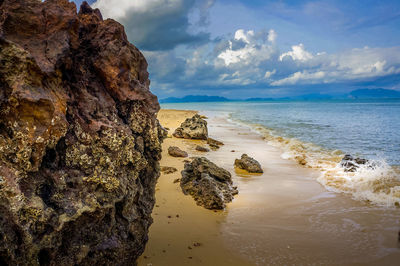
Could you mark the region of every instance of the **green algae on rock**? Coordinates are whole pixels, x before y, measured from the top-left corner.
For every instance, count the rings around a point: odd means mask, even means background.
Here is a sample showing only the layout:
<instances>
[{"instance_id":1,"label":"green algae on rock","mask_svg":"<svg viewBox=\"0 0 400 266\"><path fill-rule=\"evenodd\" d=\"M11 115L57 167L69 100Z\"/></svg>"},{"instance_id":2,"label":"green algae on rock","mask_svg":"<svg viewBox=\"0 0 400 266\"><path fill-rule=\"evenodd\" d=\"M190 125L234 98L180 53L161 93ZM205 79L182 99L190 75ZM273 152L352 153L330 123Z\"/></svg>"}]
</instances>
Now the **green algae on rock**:
<instances>
[{"instance_id":1,"label":"green algae on rock","mask_svg":"<svg viewBox=\"0 0 400 266\"><path fill-rule=\"evenodd\" d=\"M84 1L78 14L74 3L64 0L5 0L0 3L0 264L17 265L92 265L97 263L119 265L132 264L144 250L154 202L155 183L159 175L159 160L161 156L161 143L165 133L155 118L159 108L158 100L150 91L146 60L137 48L128 41L122 25L111 19L104 20L98 10L94 10Z\"/></svg>"}]
</instances>

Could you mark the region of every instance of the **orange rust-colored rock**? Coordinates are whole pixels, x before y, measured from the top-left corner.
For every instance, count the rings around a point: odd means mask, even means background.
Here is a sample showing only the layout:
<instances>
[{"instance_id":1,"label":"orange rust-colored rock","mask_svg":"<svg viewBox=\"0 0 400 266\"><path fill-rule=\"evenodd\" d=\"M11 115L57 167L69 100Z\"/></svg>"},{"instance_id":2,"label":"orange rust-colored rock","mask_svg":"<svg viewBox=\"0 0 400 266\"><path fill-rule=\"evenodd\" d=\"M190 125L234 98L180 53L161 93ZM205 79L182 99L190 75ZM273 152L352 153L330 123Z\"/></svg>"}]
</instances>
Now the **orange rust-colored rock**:
<instances>
[{"instance_id":1,"label":"orange rust-colored rock","mask_svg":"<svg viewBox=\"0 0 400 266\"><path fill-rule=\"evenodd\" d=\"M84 1L78 14L75 4L66 0L0 0L0 265L83 265L104 264L123 265L132 263L143 252L147 237L148 228L152 222L150 215L154 204L154 191L159 172L159 161L163 133L156 118L159 107L157 99L150 91L146 60L137 48L128 42L123 26L111 19L104 20L98 10L94 10Z\"/></svg>"}]
</instances>

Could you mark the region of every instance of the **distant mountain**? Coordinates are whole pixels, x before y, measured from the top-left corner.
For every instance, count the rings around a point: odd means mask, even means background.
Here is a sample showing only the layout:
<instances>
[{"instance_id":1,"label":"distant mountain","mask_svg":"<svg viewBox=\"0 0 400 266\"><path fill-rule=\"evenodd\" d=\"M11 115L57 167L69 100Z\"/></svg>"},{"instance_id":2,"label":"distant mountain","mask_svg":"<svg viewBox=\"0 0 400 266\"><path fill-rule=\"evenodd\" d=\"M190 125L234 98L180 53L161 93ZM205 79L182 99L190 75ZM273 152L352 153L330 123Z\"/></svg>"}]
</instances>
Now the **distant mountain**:
<instances>
[{"instance_id":1,"label":"distant mountain","mask_svg":"<svg viewBox=\"0 0 400 266\"><path fill-rule=\"evenodd\" d=\"M360 99L383 98L400 98L400 93L399 91L384 89L359 89L353 91L349 93L349 98Z\"/></svg>"},{"instance_id":2,"label":"distant mountain","mask_svg":"<svg viewBox=\"0 0 400 266\"><path fill-rule=\"evenodd\" d=\"M186 96L181 98L173 97L166 98L159 101L161 103L177 103L196 102L220 102L233 101L224 97L217 96L197 95L188 95Z\"/></svg>"},{"instance_id":3,"label":"distant mountain","mask_svg":"<svg viewBox=\"0 0 400 266\"><path fill-rule=\"evenodd\" d=\"M254 102L261 101L273 101L277 99L271 98L249 98L244 101L250 101Z\"/></svg>"},{"instance_id":4,"label":"distant mountain","mask_svg":"<svg viewBox=\"0 0 400 266\"><path fill-rule=\"evenodd\" d=\"M333 96L325 94L315 93L311 93L313 94L308 94L304 95L289 97L282 98L280 99L289 100L305 101L320 100L328 100L333 98Z\"/></svg>"},{"instance_id":5,"label":"distant mountain","mask_svg":"<svg viewBox=\"0 0 400 266\"><path fill-rule=\"evenodd\" d=\"M284 97L280 98L260 98L256 97L243 100L236 100L230 99L223 97L218 96L196 95L188 95L181 98L173 97L162 99L158 102L163 103L178 103L201 102L219 102L242 101L260 102L263 101L319 101L335 99L333 100L359 99L373 99L396 98L400 98L400 93L399 91L384 89L357 89L347 94L332 96L332 95L316 93L297 96Z\"/></svg>"}]
</instances>

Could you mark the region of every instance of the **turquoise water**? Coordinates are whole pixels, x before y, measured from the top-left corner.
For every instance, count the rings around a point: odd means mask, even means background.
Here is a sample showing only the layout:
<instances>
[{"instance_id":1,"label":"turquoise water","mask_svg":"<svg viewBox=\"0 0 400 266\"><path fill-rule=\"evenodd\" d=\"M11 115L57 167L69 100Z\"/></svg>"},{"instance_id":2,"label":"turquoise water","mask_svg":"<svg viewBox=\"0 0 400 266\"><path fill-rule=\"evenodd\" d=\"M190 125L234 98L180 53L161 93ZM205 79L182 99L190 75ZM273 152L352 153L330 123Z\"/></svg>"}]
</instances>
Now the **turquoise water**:
<instances>
[{"instance_id":1,"label":"turquoise water","mask_svg":"<svg viewBox=\"0 0 400 266\"><path fill-rule=\"evenodd\" d=\"M330 150L338 150L368 159L383 160L392 165L400 165L400 100L365 101L323 101L283 102L229 102L207 103L185 103L163 104L161 108L182 109L189 109L203 111L211 111L228 113L233 120L239 121L252 125L256 124L261 125L270 130L271 134L288 138L294 138L307 143L312 143Z\"/></svg>"}]
</instances>

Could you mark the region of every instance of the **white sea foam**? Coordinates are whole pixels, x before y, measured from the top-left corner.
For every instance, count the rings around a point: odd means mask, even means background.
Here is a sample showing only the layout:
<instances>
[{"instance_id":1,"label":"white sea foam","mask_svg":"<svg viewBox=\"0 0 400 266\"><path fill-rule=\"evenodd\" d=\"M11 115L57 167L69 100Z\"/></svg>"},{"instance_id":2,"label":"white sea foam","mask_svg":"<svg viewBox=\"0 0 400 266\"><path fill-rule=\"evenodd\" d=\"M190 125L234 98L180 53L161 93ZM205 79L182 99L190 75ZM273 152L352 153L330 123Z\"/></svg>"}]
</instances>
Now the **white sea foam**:
<instances>
[{"instance_id":1,"label":"white sea foam","mask_svg":"<svg viewBox=\"0 0 400 266\"><path fill-rule=\"evenodd\" d=\"M344 155L343 151L337 150L329 150L312 143L306 143L294 138L288 138L274 135L272 130L262 125L248 123L247 121L241 121L233 120L233 122L248 126L263 137L265 141L274 146L282 149L282 158L293 160L306 167L318 169L321 173L317 181L324 185L327 190L342 193L349 193L357 200L368 201L376 205L389 206L400 206L400 170L387 164L384 159L376 160L370 160L366 165L360 165L356 172L345 172L343 167L340 166L340 162Z\"/></svg>"}]
</instances>

